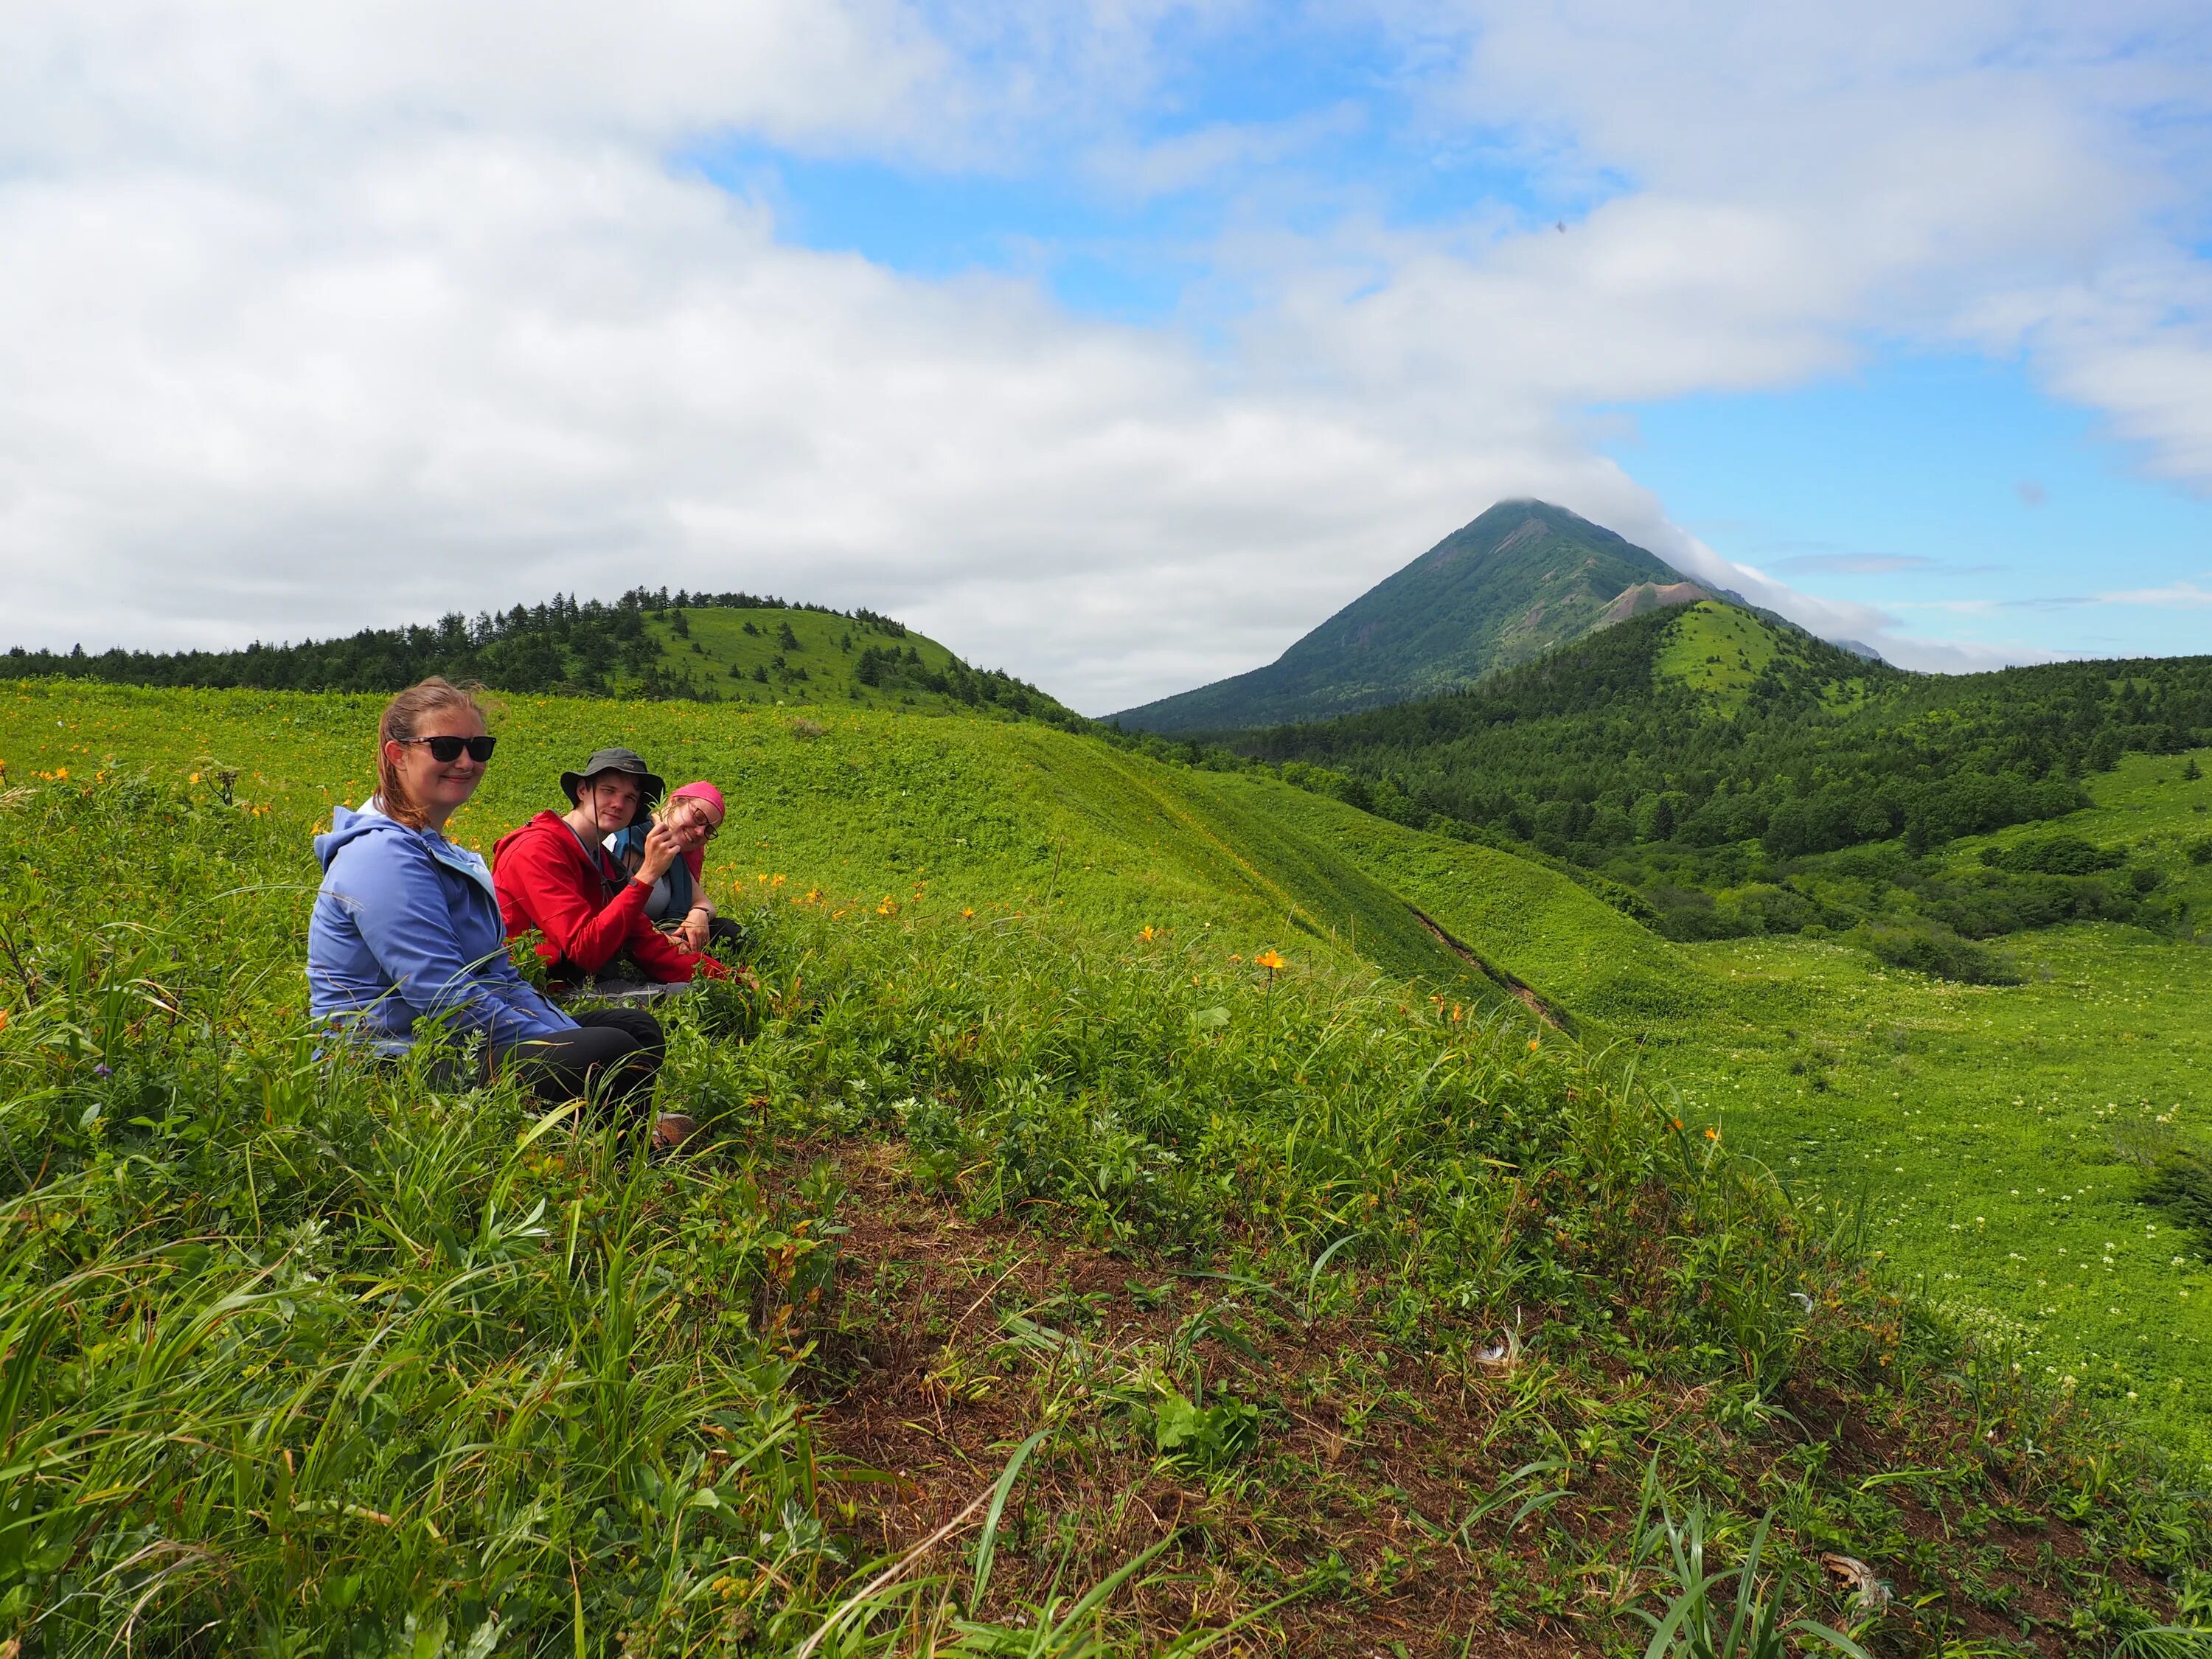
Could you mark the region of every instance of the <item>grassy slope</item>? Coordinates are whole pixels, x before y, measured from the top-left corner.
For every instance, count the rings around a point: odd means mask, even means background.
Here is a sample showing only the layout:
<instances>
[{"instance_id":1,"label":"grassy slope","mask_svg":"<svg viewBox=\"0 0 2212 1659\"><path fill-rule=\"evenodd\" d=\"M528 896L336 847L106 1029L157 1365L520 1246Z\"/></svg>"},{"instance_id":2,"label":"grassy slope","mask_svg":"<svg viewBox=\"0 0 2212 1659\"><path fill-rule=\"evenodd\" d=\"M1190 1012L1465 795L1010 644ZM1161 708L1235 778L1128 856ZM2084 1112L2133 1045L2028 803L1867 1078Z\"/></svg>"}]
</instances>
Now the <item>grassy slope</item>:
<instances>
[{"instance_id":1,"label":"grassy slope","mask_svg":"<svg viewBox=\"0 0 2212 1659\"><path fill-rule=\"evenodd\" d=\"M2136 1176L2117 1121L2081 1116L2115 1103L2145 1135L2176 1106L2182 1130L2212 1103L2196 1079L2212 1060L2212 956L2121 928L2073 928L2007 942L2029 979L2021 988L1961 988L1876 968L1856 950L1795 938L1682 947L1662 939L1556 874L1493 850L1416 832L1267 780L1159 766L1044 727L854 714L826 717L818 738L768 711L514 702L500 721L505 747L458 834L485 849L500 830L548 803L578 714L588 742L633 739L669 776L715 776L736 804L709 880L759 884L773 874L844 895L1048 913L1053 902L1109 930L1218 935L1221 957L1273 946L1343 967L1366 959L1495 1007L1496 988L1458 968L1404 911L1401 894L1486 957L1612 1033L1653 1038L1685 1097L1790 1175L1839 1199L1865 1188L1883 1206L1879 1243L1947 1297L2016 1324L2035 1363L2081 1371L2094 1355L2107 1382L2164 1394L2210 1374L2211 1278L2148 1248L2172 1229L2131 1202ZM58 767L188 769L204 753L250 766L240 794L307 805L362 793L357 738L375 700L79 689L61 698L20 691L0 702L0 754L14 775ZM2102 805L2062 825L2103 842L2148 846L2183 872L2182 842L2211 830L2212 780L2181 783L2178 758L2135 759L2092 785ZM2129 1306L2095 1295L2102 1271L2055 1297L2057 1249L2072 1261L2126 1240L2114 1270L2132 1291ZM2060 1212L2033 1202L2036 1185L2075 1194ZM2032 1161L2053 1172L2010 1194Z\"/></svg>"},{"instance_id":2,"label":"grassy slope","mask_svg":"<svg viewBox=\"0 0 2212 1659\"><path fill-rule=\"evenodd\" d=\"M1674 1066L1691 1103L1825 1201L1869 1203L1870 1237L1970 1324L2006 1334L2025 1364L2117 1400L2133 1393L2162 1434L2212 1456L2212 1272L2169 1215L2136 1202L2145 1161L2173 1135L2212 1142L2212 951L2102 923L2014 936L2002 942L2027 982L2005 988L1954 986L1881 968L1838 945L1793 938L1686 946L1685 954L1729 983L1742 1024L1691 1030ZM2184 757L2133 757L2088 785L2098 805L2065 819L1982 839L2001 842L2063 830L2143 851L2202 888L2212 872L2185 863L2181 844L2212 830L2212 780L2183 781Z\"/></svg>"},{"instance_id":3,"label":"grassy slope","mask_svg":"<svg viewBox=\"0 0 2212 1659\"><path fill-rule=\"evenodd\" d=\"M1673 945L1561 875L1504 853L1405 828L1323 797L1261 778L1209 774L1212 788L1225 796L1244 795L1420 907L1455 936L1577 1013L1628 1032L1712 1003L1714 994L1699 970Z\"/></svg>"},{"instance_id":4,"label":"grassy slope","mask_svg":"<svg viewBox=\"0 0 2212 1659\"><path fill-rule=\"evenodd\" d=\"M1776 655L1777 631L1741 609L1706 600L1685 609L1662 647L1655 665L1655 675L1675 679L1712 696L1723 712L1733 715L1742 706L1752 684Z\"/></svg>"},{"instance_id":5,"label":"grassy slope","mask_svg":"<svg viewBox=\"0 0 2212 1659\"><path fill-rule=\"evenodd\" d=\"M2212 1273L2166 1216L2135 1202L2143 1163L2167 1137L2192 1131L2211 1141L2212 952L2124 927L2069 927L2005 940L2027 981L2018 988L1966 988L1884 969L1846 945L1792 938L1683 946L1663 940L1560 877L1495 851L1406 829L1307 793L1243 777L1215 777L1211 788L1266 797L1268 809L1407 896L1482 952L1616 1033L1641 1036L1698 1121L1715 1123L1827 1203L1872 1200L1871 1245L1882 1249L1972 1328L2002 1334L2027 1362L2148 1413L2161 1436L2212 1457L2212 1416L2198 1393L2212 1375ZM1983 844L2068 831L2157 860L2192 890L2212 888L2212 866L2190 864L2185 844L2212 831L2212 779L2183 781L2184 757L2136 757L2091 783L2095 809L1959 844L1952 855L1971 862Z\"/></svg>"},{"instance_id":6,"label":"grassy slope","mask_svg":"<svg viewBox=\"0 0 2212 1659\"><path fill-rule=\"evenodd\" d=\"M1053 1430L1010 1510L992 1607L1006 1613L1172 1535L1181 1583L1135 1595L1150 1650L1190 1617L1220 1617L1299 1588L1279 1651L1370 1652L1379 1626L1419 1652L1621 1647L1650 1580L1626 1569L1638 1480L1653 1458L1677 1495L1784 1513L1764 1584L1792 1607L1850 1617L1814 1553L1839 1547L1875 1562L1905 1600L1867 1640L1884 1656L2004 1633L2031 1608L2043 1652L2107 1650L2125 1603L2196 1548L2181 1513L2091 1501L2098 1474L2002 1376L1953 1379L1940 1338L1830 1264L1796 1218L1569 1046L1450 1023L1364 967L1429 948L1346 854L1363 821L1248 780L1164 767L1035 726L838 714L814 734L763 710L514 701L491 779L459 830L477 845L552 796L552 774L594 743L632 739L673 778L714 775L736 803L710 874L784 899L770 925L781 998L758 1040L738 1049L680 1025L669 1085L744 1126L714 1157L628 1169L607 1145L518 1146L515 1103L330 1074L292 1032L307 826L359 786L372 699L0 689L0 749L11 776L70 771L10 801L0 867L41 992L4 1032L11 1133L91 1177L43 1194L39 1252L192 1236L156 1284L115 1273L78 1292L98 1364L42 1372L41 1390L98 1389L115 1437L55 1451L50 1572L118 1559L148 1534L209 1540L148 1595L153 1646L212 1615L229 1638L450 1614L457 1640L496 1605L534 1647L677 1652L745 1642L781 1652L820 1614L842 1568L805 1540L813 1517L888 1551L949 1516L1033 1425ZM1615 1018L1692 978L1676 953L1559 878L1485 849L1384 837L1369 872L1429 884L1440 919L1548 990ZM1257 1448L1162 1456L1175 1401L1253 1413ZM191 1316L273 1250L319 1268L274 1285L306 1307ZM828 1397L821 1449L915 1474L915 1489L826 1484L794 1405ZM842 1213L867 1241L828 1303L805 1295L812 1229ZM140 769L200 781L135 817L86 781ZM1485 1500L1530 1463L1571 1490L1526 1527ZM131 1338L155 1310L179 1332L157 1395L132 1395ZM299 1366L357 1346L380 1354L375 1396ZM88 1628L149 1587L122 1565L82 1593ZM207 1389L206 1463L162 1438ZM1293 956L1283 991L1231 958L1267 943ZM1528 1357L1496 1370L1485 1346L1526 1316ZM206 755L234 768L243 810L218 808ZM221 915L224 949L170 953ZM148 986L189 1017L149 1017Z\"/></svg>"},{"instance_id":7,"label":"grassy slope","mask_svg":"<svg viewBox=\"0 0 2212 1659\"><path fill-rule=\"evenodd\" d=\"M903 708L941 714L962 708L956 699L926 690L895 690L860 685L853 672L860 652L870 647L916 650L925 668L941 672L954 656L947 647L910 629L902 637L872 629L848 617L798 610L717 608L686 610L689 639L677 636L672 623L647 616L646 631L660 642L670 665L678 671L698 675L726 699L773 706L821 705L860 708ZM779 629L787 623L799 643L797 651L779 644ZM750 678L757 669L769 672L766 684ZM803 669L808 677L803 681L791 678L791 671Z\"/></svg>"},{"instance_id":8,"label":"grassy slope","mask_svg":"<svg viewBox=\"0 0 2212 1659\"><path fill-rule=\"evenodd\" d=\"M556 776L599 743L630 743L674 784L698 775L715 780L732 803L730 818L708 860L710 890L782 877L849 897L905 901L919 890L944 902L1044 912L1055 903L1106 927L1220 933L1223 956L1271 947L1431 980L1481 1006L1497 1003L1496 990L1428 936L1398 901L1339 853L1206 786L1206 775L1158 764L1040 725L970 718L915 721L896 714L831 708L793 714L684 703L620 704L515 697L495 717L502 745L483 787L452 825L457 838L488 854L499 835L540 808L562 805ZM238 793L325 814L332 800L359 801L368 788L359 733L372 727L380 699L245 692L149 694L85 686L58 695L35 688L0 694L0 757L13 772L151 769L170 778L199 769L203 755L242 769ZM314 875L302 846L301 879Z\"/></svg>"},{"instance_id":9,"label":"grassy slope","mask_svg":"<svg viewBox=\"0 0 2212 1659\"><path fill-rule=\"evenodd\" d=\"M1744 708L1754 682L1781 653L1803 659L1804 636L1776 626L1738 607L1708 600L1684 609L1672 627L1654 662L1654 678L1672 679L1711 696L1720 714L1732 718ZM1863 702L1870 693L1864 676L1850 675L1829 678L1820 688L1820 701L1831 712L1842 713Z\"/></svg>"}]
</instances>

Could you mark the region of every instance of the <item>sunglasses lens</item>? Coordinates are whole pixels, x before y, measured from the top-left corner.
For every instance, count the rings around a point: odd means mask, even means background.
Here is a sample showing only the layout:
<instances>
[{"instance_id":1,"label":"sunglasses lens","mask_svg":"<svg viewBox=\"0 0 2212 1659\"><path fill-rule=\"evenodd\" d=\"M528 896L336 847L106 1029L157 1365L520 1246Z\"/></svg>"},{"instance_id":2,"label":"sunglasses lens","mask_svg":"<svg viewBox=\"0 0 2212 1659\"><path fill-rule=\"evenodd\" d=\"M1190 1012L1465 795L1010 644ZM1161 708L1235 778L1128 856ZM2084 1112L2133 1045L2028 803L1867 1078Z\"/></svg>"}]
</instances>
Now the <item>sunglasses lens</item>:
<instances>
[{"instance_id":1,"label":"sunglasses lens","mask_svg":"<svg viewBox=\"0 0 2212 1659\"><path fill-rule=\"evenodd\" d=\"M465 749L471 759L482 764L491 758L496 739L489 736L481 736L466 738L450 735L428 737L424 742L434 759L441 763L449 763L458 759Z\"/></svg>"}]
</instances>

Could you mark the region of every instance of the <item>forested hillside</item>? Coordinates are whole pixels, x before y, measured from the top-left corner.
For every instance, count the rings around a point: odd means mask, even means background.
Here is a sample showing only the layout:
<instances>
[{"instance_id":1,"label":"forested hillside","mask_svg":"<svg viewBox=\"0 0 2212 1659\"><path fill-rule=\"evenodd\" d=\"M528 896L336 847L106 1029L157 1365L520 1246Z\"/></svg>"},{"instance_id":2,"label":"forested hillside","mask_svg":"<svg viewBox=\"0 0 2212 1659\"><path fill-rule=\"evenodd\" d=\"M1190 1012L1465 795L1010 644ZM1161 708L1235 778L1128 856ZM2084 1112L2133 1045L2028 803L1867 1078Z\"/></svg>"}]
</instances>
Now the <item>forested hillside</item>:
<instances>
[{"instance_id":1,"label":"forested hillside","mask_svg":"<svg viewBox=\"0 0 2212 1659\"><path fill-rule=\"evenodd\" d=\"M744 593L636 589L611 604L559 595L546 602L471 617L450 612L434 624L362 631L346 638L221 651L58 653L14 646L0 661L0 672L149 686L283 690L392 691L434 673L520 693L770 703L910 707L927 712L977 709L1073 726L1081 719L1042 691L1002 672L975 670L944 646L865 607L850 612Z\"/></svg>"},{"instance_id":2,"label":"forested hillside","mask_svg":"<svg viewBox=\"0 0 2212 1659\"><path fill-rule=\"evenodd\" d=\"M1849 878L1911 891L1947 881L1963 891L1933 895L1921 909L1948 908L1947 926L1983 935L2075 916L2135 917L2155 882L2064 850L1960 872L1926 861L1958 838L2064 815L2086 804L2081 781L2130 753L2179 755L2212 735L2212 657L2045 665L1962 678L1910 675L1709 601L1633 618L1465 691L1319 724L1279 727L1231 740L1238 753L1280 765L1285 776L1399 822L1531 847L1643 889L1681 937L1850 924L1862 914L1791 899L1797 864L1851 848L1881 848L1850 867Z\"/></svg>"}]
</instances>

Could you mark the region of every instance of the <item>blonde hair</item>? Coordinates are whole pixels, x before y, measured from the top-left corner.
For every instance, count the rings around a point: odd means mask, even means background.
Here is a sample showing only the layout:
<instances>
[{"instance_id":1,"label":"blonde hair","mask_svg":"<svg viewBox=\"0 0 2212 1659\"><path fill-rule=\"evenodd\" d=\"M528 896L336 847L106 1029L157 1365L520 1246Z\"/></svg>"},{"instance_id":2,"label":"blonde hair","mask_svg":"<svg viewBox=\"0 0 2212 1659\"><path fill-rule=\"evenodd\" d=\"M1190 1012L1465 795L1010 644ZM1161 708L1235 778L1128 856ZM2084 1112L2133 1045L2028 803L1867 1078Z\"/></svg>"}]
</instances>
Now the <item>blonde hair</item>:
<instances>
[{"instance_id":1,"label":"blonde hair","mask_svg":"<svg viewBox=\"0 0 2212 1659\"><path fill-rule=\"evenodd\" d=\"M474 686L458 686L435 675L394 696L380 718L376 751L379 805L386 816L418 830L427 823L427 814L408 795L399 769L386 755L386 744L392 740L415 738L424 717L441 711L460 708L471 709L482 721L485 712L476 697Z\"/></svg>"}]
</instances>

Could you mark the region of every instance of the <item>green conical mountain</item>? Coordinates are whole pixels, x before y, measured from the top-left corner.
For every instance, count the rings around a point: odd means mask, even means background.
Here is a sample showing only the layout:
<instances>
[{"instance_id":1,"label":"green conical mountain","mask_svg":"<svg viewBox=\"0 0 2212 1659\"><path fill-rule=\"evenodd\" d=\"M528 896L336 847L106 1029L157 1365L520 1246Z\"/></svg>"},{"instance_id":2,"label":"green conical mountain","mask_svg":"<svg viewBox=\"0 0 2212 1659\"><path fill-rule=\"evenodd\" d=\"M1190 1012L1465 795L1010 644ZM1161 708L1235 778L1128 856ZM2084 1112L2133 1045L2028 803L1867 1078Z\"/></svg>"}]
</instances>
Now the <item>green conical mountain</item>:
<instances>
[{"instance_id":1,"label":"green conical mountain","mask_svg":"<svg viewBox=\"0 0 2212 1659\"><path fill-rule=\"evenodd\" d=\"M1115 717L1126 727L1161 732L1220 730L1323 719L1449 690L1495 669L1525 661L1612 621L1661 606L1695 601L1708 596L1648 551L1567 510L1539 501L1501 501L1373 588L1301 639L1270 665L1125 712Z\"/></svg>"}]
</instances>

